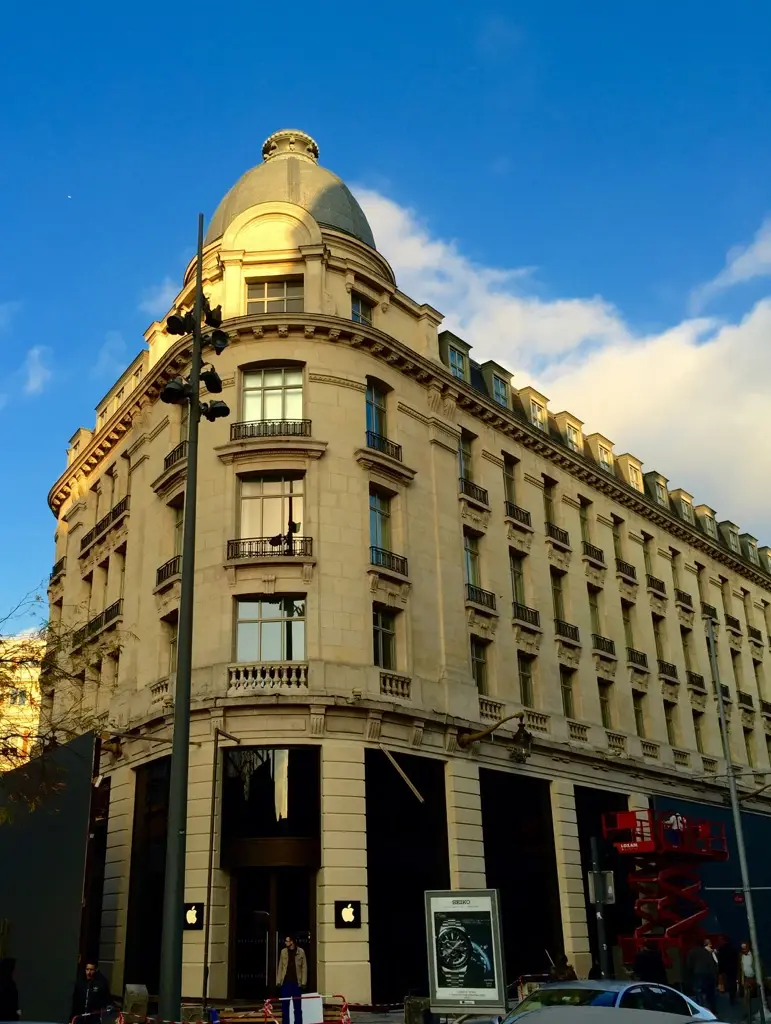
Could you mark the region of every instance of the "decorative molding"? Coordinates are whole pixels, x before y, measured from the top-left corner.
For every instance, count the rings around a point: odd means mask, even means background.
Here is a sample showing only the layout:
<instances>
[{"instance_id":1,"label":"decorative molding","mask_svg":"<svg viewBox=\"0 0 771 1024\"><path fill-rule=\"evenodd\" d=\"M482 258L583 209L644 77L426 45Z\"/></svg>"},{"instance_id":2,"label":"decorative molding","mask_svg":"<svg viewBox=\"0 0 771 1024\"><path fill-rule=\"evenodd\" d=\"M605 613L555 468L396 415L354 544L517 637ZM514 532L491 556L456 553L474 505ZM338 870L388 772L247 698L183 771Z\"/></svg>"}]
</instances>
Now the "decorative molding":
<instances>
[{"instance_id":1,"label":"decorative molding","mask_svg":"<svg viewBox=\"0 0 771 1024\"><path fill-rule=\"evenodd\" d=\"M400 401L397 404L397 409L401 412L415 420L425 425L429 425L430 418L423 413Z\"/></svg>"},{"instance_id":2,"label":"decorative molding","mask_svg":"<svg viewBox=\"0 0 771 1024\"><path fill-rule=\"evenodd\" d=\"M382 718L382 712L369 710L367 717L365 732L366 738L372 742L378 742L381 736Z\"/></svg>"},{"instance_id":3,"label":"decorative molding","mask_svg":"<svg viewBox=\"0 0 771 1024\"><path fill-rule=\"evenodd\" d=\"M667 607L667 600L664 598L658 597L656 593L650 590L648 590L651 611L656 614L663 617L666 615Z\"/></svg>"},{"instance_id":4,"label":"decorative molding","mask_svg":"<svg viewBox=\"0 0 771 1024\"><path fill-rule=\"evenodd\" d=\"M677 702L679 699L679 685L672 683L661 679L661 692L663 697L667 700L673 702Z\"/></svg>"},{"instance_id":5,"label":"decorative molding","mask_svg":"<svg viewBox=\"0 0 771 1024\"><path fill-rule=\"evenodd\" d=\"M580 510L582 504L567 494L562 494L561 499L561 503L566 505L576 510Z\"/></svg>"},{"instance_id":6,"label":"decorative molding","mask_svg":"<svg viewBox=\"0 0 771 1024\"><path fill-rule=\"evenodd\" d=\"M310 724L310 731L312 735L320 736L324 734L325 728L325 721L326 707L323 705L314 705L309 708Z\"/></svg>"},{"instance_id":7,"label":"decorative molding","mask_svg":"<svg viewBox=\"0 0 771 1024\"><path fill-rule=\"evenodd\" d=\"M306 338L310 339L314 336L316 328L312 325L306 325L304 330L304 334Z\"/></svg>"},{"instance_id":8,"label":"decorative molding","mask_svg":"<svg viewBox=\"0 0 771 1024\"><path fill-rule=\"evenodd\" d=\"M523 476L525 481L543 491L544 489L544 484L542 479L536 478L525 472Z\"/></svg>"},{"instance_id":9,"label":"decorative molding","mask_svg":"<svg viewBox=\"0 0 771 1024\"><path fill-rule=\"evenodd\" d=\"M491 512L483 510L462 496L460 500L461 514L461 518L465 520L475 528L481 531L486 531L489 525Z\"/></svg>"},{"instance_id":10,"label":"decorative molding","mask_svg":"<svg viewBox=\"0 0 771 1024\"><path fill-rule=\"evenodd\" d=\"M444 745L445 751L450 754L458 752L458 729L454 726L448 726L445 728Z\"/></svg>"},{"instance_id":11,"label":"decorative molding","mask_svg":"<svg viewBox=\"0 0 771 1024\"><path fill-rule=\"evenodd\" d=\"M483 449L481 454L481 458L491 463L501 470L504 468L504 462L501 457Z\"/></svg>"},{"instance_id":12,"label":"decorative molding","mask_svg":"<svg viewBox=\"0 0 771 1024\"><path fill-rule=\"evenodd\" d=\"M412 747L419 748L422 744L425 725L425 720L416 718L413 722L412 731L410 738L410 744Z\"/></svg>"},{"instance_id":13,"label":"decorative molding","mask_svg":"<svg viewBox=\"0 0 771 1024\"><path fill-rule=\"evenodd\" d=\"M595 671L598 676L611 681L615 679L618 661L605 659L598 653L594 652L593 656Z\"/></svg>"},{"instance_id":14,"label":"decorative molding","mask_svg":"<svg viewBox=\"0 0 771 1024\"><path fill-rule=\"evenodd\" d=\"M450 426L435 418L429 419L429 439L430 443L440 446L455 456L457 455L460 438L460 431Z\"/></svg>"},{"instance_id":15,"label":"decorative molding","mask_svg":"<svg viewBox=\"0 0 771 1024\"><path fill-rule=\"evenodd\" d=\"M728 640L728 646L732 649L736 651L742 651L742 637L738 635L728 632L727 638Z\"/></svg>"},{"instance_id":16,"label":"decorative molding","mask_svg":"<svg viewBox=\"0 0 771 1024\"><path fill-rule=\"evenodd\" d=\"M509 521L507 531L507 538L510 544L518 550L526 554L530 552L532 544L533 532L523 532L515 527Z\"/></svg>"},{"instance_id":17,"label":"decorative molding","mask_svg":"<svg viewBox=\"0 0 771 1024\"><path fill-rule=\"evenodd\" d=\"M636 583L632 584L623 579L617 574L618 587L620 596L624 599L631 602L636 601L638 584Z\"/></svg>"},{"instance_id":18,"label":"decorative molding","mask_svg":"<svg viewBox=\"0 0 771 1024\"><path fill-rule=\"evenodd\" d=\"M498 617L496 613L492 612L485 614L481 614L475 606L471 606L467 603L466 607L467 611L467 620L469 628L475 633L483 637L491 639L495 636L498 622Z\"/></svg>"},{"instance_id":19,"label":"decorative molding","mask_svg":"<svg viewBox=\"0 0 771 1024\"><path fill-rule=\"evenodd\" d=\"M338 387L344 387L364 393L366 393L366 384L352 379L331 375L313 373L309 373L308 378L310 382L327 384Z\"/></svg>"},{"instance_id":20,"label":"decorative molding","mask_svg":"<svg viewBox=\"0 0 771 1024\"><path fill-rule=\"evenodd\" d=\"M630 682L632 689L640 692L647 693L649 688L649 681L650 677L648 672L637 671L633 667L630 671Z\"/></svg>"},{"instance_id":21,"label":"decorative molding","mask_svg":"<svg viewBox=\"0 0 771 1024\"><path fill-rule=\"evenodd\" d=\"M400 461L389 456L373 448L364 447L354 450L354 460L366 470L382 474L390 480L399 484L410 485L416 474L416 470L410 468Z\"/></svg>"},{"instance_id":22,"label":"decorative molding","mask_svg":"<svg viewBox=\"0 0 771 1024\"><path fill-rule=\"evenodd\" d=\"M680 623L688 628L692 628L694 620L694 611L686 608L680 605L677 605L677 616Z\"/></svg>"},{"instance_id":23,"label":"decorative molding","mask_svg":"<svg viewBox=\"0 0 771 1024\"><path fill-rule=\"evenodd\" d=\"M572 552L556 547L546 537L548 550L548 560L565 571L569 568Z\"/></svg>"},{"instance_id":24,"label":"decorative molding","mask_svg":"<svg viewBox=\"0 0 771 1024\"><path fill-rule=\"evenodd\" d=\"M605 581L606 569L598 569L591 561L584 557L583 559L585 566L585 576L593 583L598 586L603 586Z\"/></svg>"},{"instance_id":25,"label":"decorative molding","mask_svg":"<svg viewBox=\"0 0 771 1024\"><path fill-rule=\"evenodd\" d=\"M596 517L597 522L602 524L612 529L614 525L614 521L601 514L599 512Z\"/></svg>"},{"instance_id":26,"label":"decorative molding","mask_svg":"<svg viewBox=\"0 0 771 1024\"><path fill-rule=\"evenodd\" d=\"M275 594L277 577L274 575L267 575L260 577L255 581L258 583L261 592L267 595L271 595Z\"/></svg>"},{"instance_id":27,"label":"decorative molding","mask_svg":"<svg viewBox=\"0 0 771 1024\"><path fill-rule=\"evenodd\" d=\"M515 624L512 628L513 637L516 647L531 655L537 655L540 650L542 637L541 633L532 632L519 624Z\"/></svg>"},{"instance_id":28,"label":"decorative molding","mask_svg":"<svg viewBox=\"0 0 771 1024\"><path fill-rule=\"evenodd\" d=\"M277 327L278 334L280 338L284 338L288 337L289 329L289 325L284 325L282 324Z\"/></svg>"},{"instance_id":29,"label":"decorative molding","mask_svg":"<svg viewBox=\"0 0 771 1024\"><path fill-rule=\"evenodd\" d=\"M578 668L580 662L581 648L565 643L561 639L557 639L557 653L558 661L570 667Z\"/></svg>"}]
</instances>

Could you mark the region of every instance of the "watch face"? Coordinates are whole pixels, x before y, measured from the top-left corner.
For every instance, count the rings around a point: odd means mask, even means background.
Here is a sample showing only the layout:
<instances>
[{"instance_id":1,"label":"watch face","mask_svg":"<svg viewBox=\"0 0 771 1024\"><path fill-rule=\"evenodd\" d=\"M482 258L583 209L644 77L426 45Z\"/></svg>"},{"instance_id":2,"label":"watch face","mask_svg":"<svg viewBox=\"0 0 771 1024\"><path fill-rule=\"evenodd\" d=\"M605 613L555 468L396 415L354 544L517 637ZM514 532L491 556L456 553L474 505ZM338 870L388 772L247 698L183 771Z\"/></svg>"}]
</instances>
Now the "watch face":
<instances>
[{"instance_id":1,"label":"watch face","mask_svg":"<svg viewBox=\"0 0 771 1024\"><path fill-rule=\"evenodd\" d=\"M438 937L438 953L442 968L446 970L460 970L468 964L470 956L470 944L466 933L461 929L455 926L451 926Z\"/></svg>"}]
</instances>

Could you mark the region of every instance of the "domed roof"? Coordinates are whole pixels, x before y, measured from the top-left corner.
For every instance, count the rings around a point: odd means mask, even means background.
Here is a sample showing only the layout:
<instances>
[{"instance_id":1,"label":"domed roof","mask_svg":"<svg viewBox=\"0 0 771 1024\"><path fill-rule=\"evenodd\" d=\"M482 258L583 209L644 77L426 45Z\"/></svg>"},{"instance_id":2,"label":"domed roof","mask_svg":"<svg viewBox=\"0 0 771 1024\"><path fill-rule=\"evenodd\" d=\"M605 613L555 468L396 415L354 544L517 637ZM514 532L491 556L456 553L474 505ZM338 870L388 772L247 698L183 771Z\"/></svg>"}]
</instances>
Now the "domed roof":
<instances>
[{"instance_id":1,"label":"domed roof","mask_svg":"<svg viewBox=\"0 0 771 1024\"><path fill-rule=\"evenodd\" d=\"M300 131L284 129L271 135L262 146L263 163L247 171L222 199L209 225L205 240L207 244L222 236L227 227L245 210L264 202L288 202L302 207L321 225L342 231L375 248L374 237L363 211L350 191L338 177L318 164L319 149L315 141L308 135Z\"/></svg>"}]
</instances>

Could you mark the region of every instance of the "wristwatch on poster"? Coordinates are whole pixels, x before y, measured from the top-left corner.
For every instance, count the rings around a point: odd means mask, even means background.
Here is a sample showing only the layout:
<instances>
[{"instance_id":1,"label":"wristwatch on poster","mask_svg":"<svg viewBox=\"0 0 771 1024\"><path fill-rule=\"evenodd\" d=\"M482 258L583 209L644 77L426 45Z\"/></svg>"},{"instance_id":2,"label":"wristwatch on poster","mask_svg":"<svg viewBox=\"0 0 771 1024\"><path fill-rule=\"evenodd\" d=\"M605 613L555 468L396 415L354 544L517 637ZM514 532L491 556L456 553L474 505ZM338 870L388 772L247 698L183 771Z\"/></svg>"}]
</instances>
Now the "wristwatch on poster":
<instances>
[{"instance_id":1,"label":"wristwatch on poster","mask_svg":"<svg viewBox=\"0 0 771 1024\"><path fill-rule=\"evenodd\" d=\"M442 973L451 987L459 987L464 978L471 960L472 950L471 943L464 925L457 919L448 918L442 923L437 938L438 965Z\"/></svg>"}]
</instances>

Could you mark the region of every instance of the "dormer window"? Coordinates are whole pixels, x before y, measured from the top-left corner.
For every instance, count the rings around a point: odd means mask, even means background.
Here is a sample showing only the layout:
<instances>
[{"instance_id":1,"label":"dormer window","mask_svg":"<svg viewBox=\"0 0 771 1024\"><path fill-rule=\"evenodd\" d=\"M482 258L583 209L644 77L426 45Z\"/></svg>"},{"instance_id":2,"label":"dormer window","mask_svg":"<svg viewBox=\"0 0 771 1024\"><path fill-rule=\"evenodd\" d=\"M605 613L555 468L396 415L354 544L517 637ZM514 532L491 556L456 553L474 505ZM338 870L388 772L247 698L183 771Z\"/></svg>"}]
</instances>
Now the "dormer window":
<instances>
[{"instance_id":1,"label":"dormer window","mask_svg":"<svg viewBox=\"0 0 771 1024\"><path fill-rule=\"evenodd\" d=\"M734 530L728 530L727 533L728 542L730 549L734 552L739 553L739 541L738 536Z\"/></svg>"},{"instance_id":2,"label":"dormer window","mask_svg":"<svg viewBox=\"0 0 771 1024\"><path fill-rule=\"evenodd\" d=\"M636 466L630 465L629 468L629 474L631 486L638 491L643 491L641 475L639 470Z\"/></svg>"},{"instance_id":3,"label":"dormer window","mask_svg":"<svg viewBox=\"0 0 771 1024\"><path fill-rule=\"evenodd\" d=\"M449 348L449 364L452 375L457 378L464 381L466 380L465 359L464 355L461 351L450 345Z\"/></svg>"},{"instance_id":4,"label":"dormer window","mask_svg":"<svg viewBox=\"0 0 771 1024\"><path fill-rule=\"evenodd\" d=\"M612 472L612 456L611 451L601 445L598 446L599 458L601 468L607 472Z\"/></svg>"},{"instance_id":5,"label":"dormer window","mask_svg":"<svg viewBox=\"0 0 771 1024\"><path fill-rule=\"evenodd\" d=\"M530 416L532 424L542 431L546 431L546 420L544 407L531 398L530 407Z\"/></svg>"},{"instance_id":6,"label":"dormer window","mask_svg":"<svg viewBox=\"0 0 771 1024\"><path fill-rule=\"evenodd\" d=\"M496 403L508 408L508 398L507 385L504 379L495 374L493 376L493 397Z\"/></svg>"},{"instance_id":7,"label":"dormer window","mask_svg":"<svg viewBox=\"0 0 771 1024\"><path fill-rule=\"evenodd\" d=\"M352 293L352 321L362 323L371 326L374 305L358 293Z\"/></svg>"},{"instance_id":8,"label":"dormer window","mask_svg":"<svg viewBox=\"0 0 771 1024\"><path fill-rule=\"evenodd\" d=\"M684 519L689 522L692 522L692 508L690 502L685 499L681 499L681 514Z\"/></svg>"},{"instance_id":9,"label":"dormer window","mask_svg":"<svg viewBox=\"0 0 771 1024\"><path fill-rule=\"evenodd\" d=\"M747 547L747 553L750 561L755 565L759 565L759 560L757 546L754 542L748 542Z\"/></svg>"},{"instance_id":10,"label":"dormer window","mask_svg":"<svg viewBox=\"0 0 771 1024\"><path fill-rule=\"evenodd\" d=\"M566 438L568 447L575 452L580 452L581 450L580 435L578 429L572 424L568 423L566 426Z\"/></svg>"},{"instance_id":11,"label":"dormer window","mask_svg":"<svg viewBox=\"0 0 771 1024\"><path fill-rule=\"evenodd\" d=\"M666 489L660 481L655 481L655 489L656 499L659 504L666 506L667 502L667 494Z\"/></svg>"},{"instance_id":12,"label":"dormer window","mask_svg":"<svg viewBox=\"0 0 771 1024\"><path fill-rule=\"evenodd\" d=\"M717 538L717 529L715 519L709 515L704 515L703 520L705 531L711 538Z\"/></svg>"}]
</instances>

